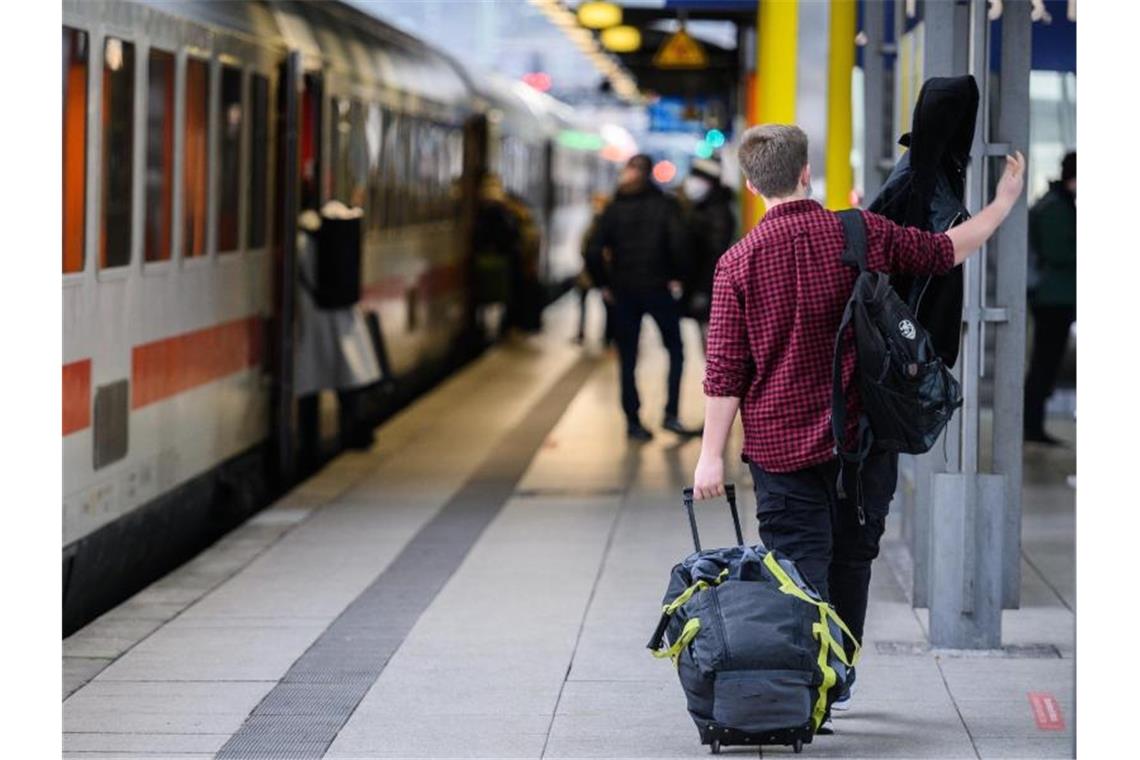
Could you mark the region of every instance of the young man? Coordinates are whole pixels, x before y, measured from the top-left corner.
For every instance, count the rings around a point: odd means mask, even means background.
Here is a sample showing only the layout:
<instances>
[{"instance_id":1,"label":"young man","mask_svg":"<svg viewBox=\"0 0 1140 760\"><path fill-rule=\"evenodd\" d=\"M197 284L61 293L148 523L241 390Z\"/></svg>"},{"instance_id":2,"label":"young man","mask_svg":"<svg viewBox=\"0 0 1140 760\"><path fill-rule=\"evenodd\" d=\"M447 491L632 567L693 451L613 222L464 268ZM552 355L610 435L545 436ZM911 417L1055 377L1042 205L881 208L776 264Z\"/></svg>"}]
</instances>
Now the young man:
<instances>
[{"instance_id":1,"label":"young man","mask_svg":"<svg viewBox=\"0 0 1140 760\"><path fill-rule=\"evenodd\" d=\"M765 546L791 557L807 580L835 607L857 638L862 639L872 560L877 556L888 507L896 486L897 456L886 453L872 454L863 465L862 484L866 520L860 526L854 504L837 497L836 481L840 470L830 424L834 340L857 273L839 261L845 240L841 220L809 197L810 175L806 134L796 126L771 124L754 127L743 133L738 157L750 191L760 196L768 209L760 224L722 256L715 272L704 384L706 412L702 449L693 480L696 499L723 494L723 452L733 420L740 409L744 431L743 460L749 464L755 484L760 536ZM1004 220L1022 192L1023 157L1009 156L993 202L968 221L941 235L898 226L879 215L863 212L867 233L866 261L871 270L917 274L943 273L966 260ZM852 336L842 366L851 436L860 408ZM856 494L854 467L843 471L846 493Z\"/></svg>"}]
</instances>

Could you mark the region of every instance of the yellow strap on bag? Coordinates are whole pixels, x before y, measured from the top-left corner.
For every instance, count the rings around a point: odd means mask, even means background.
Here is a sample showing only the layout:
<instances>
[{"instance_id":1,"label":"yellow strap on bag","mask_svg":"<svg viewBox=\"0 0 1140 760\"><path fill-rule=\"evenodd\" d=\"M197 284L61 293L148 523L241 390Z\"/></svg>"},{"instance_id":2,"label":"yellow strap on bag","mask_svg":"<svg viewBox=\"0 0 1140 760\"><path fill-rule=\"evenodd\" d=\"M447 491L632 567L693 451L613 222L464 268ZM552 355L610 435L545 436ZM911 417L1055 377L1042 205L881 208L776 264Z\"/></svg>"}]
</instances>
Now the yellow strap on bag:
<instances>
[{"instance_id":1,"label":"yellow strap on bag","mask_svg":"<svg viewBox=\"0 0 1140 760\"><path fill-rule=\"evenodd\" d=\"M673 663L675 667L678 667L680 654L691 642L696 636L700 629L700 618L691 618L686 623L679 637L671 646L666 649L656 650L651 650L651 653L654 657L662 659L668 657Z\"/></svg>"},{"instance_id":2,"label":"yellow strap on bag","mask_svg":"<svg viewBox=\"0 0 1140 760\"><path fill-rule=\"evenodd\" d=\"M728 578L729 568L724 568L714 581L710 583L704 580L699 580L684 590L669 604L664 606L663 611L666 615L671 615L679 608L687 602L696 592L705 590L714 585L718 585Z\"/></svg>"},{"instance_id":3,"label":"yellow strap on bag","mask_svg":"<svg viewBox=\"0 0 1140 760\"><path fill-rule=\"evenodd\" d=\"M861 645L832 607L825 602L812 598L797 585L770 552L764 556L764 564L780 584L779 590L817 607L820 615L820 622L813 624L813 634L820 642L820 650L817 662L823 677L813 709L813 730L818 730L826 713L828 692L837 682L837 675L829 663L830 654L833 650L839 660L849 667L858 661ZM855 646L854 656L849 661L842 643L835 640L830 629L829 621L834 621Z\"/></svg>"}]
</instances>

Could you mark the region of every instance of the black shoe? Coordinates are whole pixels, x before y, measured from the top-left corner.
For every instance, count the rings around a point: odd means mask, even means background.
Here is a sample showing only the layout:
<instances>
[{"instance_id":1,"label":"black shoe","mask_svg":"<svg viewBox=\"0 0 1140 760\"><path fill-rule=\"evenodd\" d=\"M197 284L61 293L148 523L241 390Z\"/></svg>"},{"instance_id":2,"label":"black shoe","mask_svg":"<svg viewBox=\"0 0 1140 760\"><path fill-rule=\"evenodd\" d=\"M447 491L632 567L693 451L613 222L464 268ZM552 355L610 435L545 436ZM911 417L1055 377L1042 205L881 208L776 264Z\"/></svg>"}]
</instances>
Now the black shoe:
<instances>
[{"instance_id":1,"label":"black shoe","mask_svg":"<svg viewBox=\"0 0 1140 760\"><path fill-rule=\"evenodd\" d=\"M685 428L678 418L674 416L665 417L662 427L678 435L686 437L700 437L703 433L703 428L693 430Z\"/></svg>"},{"instance_id":2,"label":"black shoe","mask_svg":"<svg viewBox=\"0 0 1140 760\"><path fill-rule=\"evenodd\" d=\"M1032 432L1026 431L1023 438L1024 442L1029 443L1036 443L1052 447L1062 447L1066 445L1063 441L1050 435L1043 430Z\"/></svg>"},{"instance_id":3,"label":"black shoe","mask_svg":"<svg viewBox=\"0 0 1140 760\"><path fill-rule=\"evenodd\" d=\"M650 441L654 435L639 422L634 422L627 425L627 435L630 440L643 441Z\"/></svg>"}]
</instances>

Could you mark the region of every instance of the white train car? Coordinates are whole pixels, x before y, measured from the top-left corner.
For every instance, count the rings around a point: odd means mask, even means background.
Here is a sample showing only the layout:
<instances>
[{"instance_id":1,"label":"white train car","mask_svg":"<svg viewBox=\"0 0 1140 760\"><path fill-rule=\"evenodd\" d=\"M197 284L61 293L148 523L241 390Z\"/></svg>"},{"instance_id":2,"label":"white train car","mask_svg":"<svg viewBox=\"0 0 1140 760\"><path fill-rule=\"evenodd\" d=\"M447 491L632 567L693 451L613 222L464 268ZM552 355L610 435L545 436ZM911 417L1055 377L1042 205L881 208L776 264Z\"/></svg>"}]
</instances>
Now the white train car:
<instances>
[{"instance_id":1,"label":"white train car","mask_svg":"<svg viewBox=\"0 0 1140 760\"><path fill-rule=\"evenodd\" d=\"M361 278L362 303L371 314L389 382L375 391L381 411L404 402L482 347L471 290L469 241L479 179L508 141L546 159L526 168L528 199L547 217L587 196L585 188L556 193L550 155L562 122L548 108L530 108L532 122L518 128L488 130L487 113L517 107L519 99L475 90L475 78L444 54L341 3L66 0L63 4L63 499L64 627L68 632L186 559L256 510L297 478L298 402L292 393L296 218L300 211L335 199L364 208ZM564 164L600 162L591 151L576 151ZM588 182L593 173L566 171L574 182ZM335 408L335 394L325 393L321 404Z\"/></svg>"}]
</instances>

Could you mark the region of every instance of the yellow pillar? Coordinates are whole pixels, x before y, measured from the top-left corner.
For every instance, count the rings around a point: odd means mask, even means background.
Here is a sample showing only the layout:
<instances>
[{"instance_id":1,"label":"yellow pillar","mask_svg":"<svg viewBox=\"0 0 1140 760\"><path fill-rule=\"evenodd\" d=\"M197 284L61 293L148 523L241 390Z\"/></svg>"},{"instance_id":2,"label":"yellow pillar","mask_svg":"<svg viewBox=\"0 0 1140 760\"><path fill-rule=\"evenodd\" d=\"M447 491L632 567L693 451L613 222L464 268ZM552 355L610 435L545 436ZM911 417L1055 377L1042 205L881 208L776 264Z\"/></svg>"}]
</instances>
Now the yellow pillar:
<instances>
[{"instance_id":1,"label":"yellow pillar","mask_svg":"<svg viewBox=\"0 0 1140 760\"><path fill-rule=\"evenodd\" d=\"M755 114L749 114L751 124L770 123L795 123L798 16L798 0L758 0ZM762 202L745 190L745 228L751 228L763 214Z\"/></svg>"},{"instance_id":2,"label":"yellow pillar","mask_svg":"<svg viewBox=\"0 0 1140 760\"><path fill-rule=\"evenodd\" d=\"M853 171L851 163L852 139L852 103L851 82L855 59L856 7L854 0L831 0L830 7L828 73L828 108L825 157L826 207L837 210L849 207L849 192L853 186Z\"/></svg>"}]
</instances>

